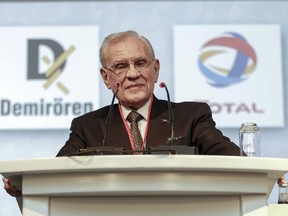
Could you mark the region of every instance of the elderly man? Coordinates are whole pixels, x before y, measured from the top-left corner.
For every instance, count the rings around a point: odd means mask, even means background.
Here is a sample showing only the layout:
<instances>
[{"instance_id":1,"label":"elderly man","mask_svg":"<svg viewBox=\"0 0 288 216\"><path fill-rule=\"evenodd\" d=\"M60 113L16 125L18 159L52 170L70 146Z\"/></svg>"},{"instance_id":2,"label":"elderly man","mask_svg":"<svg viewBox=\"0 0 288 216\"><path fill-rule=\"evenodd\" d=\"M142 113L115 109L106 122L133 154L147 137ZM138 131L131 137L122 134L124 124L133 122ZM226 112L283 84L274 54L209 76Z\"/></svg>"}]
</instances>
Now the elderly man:
<instances>
[{"instance_id":1,"label":"elderly man","mask_svg":"<svg viewBox=\"0 0 288 216\"><path fill-rule=\"evenodd\" d=\"M149 148L167 144L171 133L171 128L169 122L169 114L166 100L158 100L153 93L155 83L157 83L160 69L160 62L155 56L153 48L148 40L144 37L133 31L127 31L113 34L106 37L100 49L100 59L102 66L100 70L105 85L115 93L119 103L114 106L111 117L111 122L108 127L108 134L106 139L104 134L107 129L105 122L109 111L109 106L104 107L76 118L72 121L70 137L66 143L60 150L57 156L65 156L74 154L80 149L86 149L92 147L101 147L105 139L105 146L120 147L138 154L142 151ZM199 154L215 155L233 155L240 156L240 149L226 137L215 127L215 123L212 118L211 110L207 104L194 102L186 102L182 103L172 103L172 111L175 119L173 132L176 138L180 140L180 144L186 146L197 146ZM22 194L7 179L3 179L5 189L13 196L17 196Z\"/></svg>"},{"instance_id":2,"label":"elderly man","mask_svg":"<svg viewBox=\"0 0 288 216\"><path fill-rule=\"evenodd\" d=\"M106 37L100 49L100 59L102 66L100 70L105 85L115 93L117 87L116 83L120 84L119 90L117 94L119 104L114 106L109 127L106 145L139 151L160 145L166 144L170 133L169 118L169 113L167 107L167 101L157 99L153 94L154 86L158 79L160 67L160 62L155 56L154 51L149 41L144 37L139 35L133 31L127 31L113 34ZM239 148L234 144L217 129L211 115L211 111L207 104L203 103L190 102L188 103L172 103L172 109L174 116L175 137L181 138L181 144L188 146L197 146L199 154L222 155L240 155ZM104 132L105 132L105 121L110 106L105 107L77 118L72 121L70 138L58 154L58 156L63 156L75 153L79 149L101 146ZM134 127L129 119L129 112L139 113L140 119L136 127L138 126L141 134L141 143L135 142L130 131L130 126Z\"/></svg>"}]
</instances>

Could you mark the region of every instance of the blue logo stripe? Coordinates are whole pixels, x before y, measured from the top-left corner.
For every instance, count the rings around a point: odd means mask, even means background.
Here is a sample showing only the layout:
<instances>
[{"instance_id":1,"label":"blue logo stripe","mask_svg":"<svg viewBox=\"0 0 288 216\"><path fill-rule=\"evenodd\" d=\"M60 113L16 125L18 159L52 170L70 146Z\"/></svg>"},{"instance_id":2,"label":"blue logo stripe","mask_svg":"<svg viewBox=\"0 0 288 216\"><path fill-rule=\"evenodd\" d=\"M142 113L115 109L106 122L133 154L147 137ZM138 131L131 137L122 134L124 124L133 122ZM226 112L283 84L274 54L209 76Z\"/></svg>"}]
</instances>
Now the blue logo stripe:
<instances>
[{"instance_id":1,"label":"blue logo stripe","mask_svg":"<svg viewBox=\"0 0 288 216\"><path fill-rule=\"evenodd\" d=\"M242 75L243 71L245 71L248 60L247 56L241 52L237 52L236 58L234 62L234 64L229 75L231 77L240 77Z\"/></svg>"}]
</instances>

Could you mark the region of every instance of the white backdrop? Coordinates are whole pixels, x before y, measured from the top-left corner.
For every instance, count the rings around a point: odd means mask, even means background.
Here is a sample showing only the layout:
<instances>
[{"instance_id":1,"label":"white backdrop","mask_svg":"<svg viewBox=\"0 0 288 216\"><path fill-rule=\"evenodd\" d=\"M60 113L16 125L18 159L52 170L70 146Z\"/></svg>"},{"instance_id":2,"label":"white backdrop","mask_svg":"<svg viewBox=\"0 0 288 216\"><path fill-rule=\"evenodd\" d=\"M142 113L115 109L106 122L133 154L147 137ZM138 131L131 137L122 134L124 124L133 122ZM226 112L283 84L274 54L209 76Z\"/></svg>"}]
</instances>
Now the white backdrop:
<instances>
[{"instance_id":1,"label":"white backdrop","mask_svg":"<svg viewBox=\"0 0 288 216\"><path fill-rule=\"evenodd\" d=\"M173 71L174 67L173 38L173 26L187 24L279 24L281 28L283 57L283 65L284 111L287 106L287 98L286 87L288 82L287 73L287 66L288 58L287 54L288 46L287 40L288 36L288 16L287 12L288 2L284 1L170 1L112 1L91 1L55 2L35 1L29 2L0 2L0 26L44 26L67 25L98 25L100 41L107 35L113 32L131 29L135 30L149 38L161 63L160 81L165 81L169 87L172 100L174 100L174 88ZM69 124L66 129L58 130L15 130L1 129L0 134L1 139L0 146L0 160L9 160L42 157L54 157L69 135ZM262 142L262 156L288 158L288 128L286 123L284 127L277 128L261 127ZM1 187L0 192L1 205L0 210L0 216L16 216L20 215L15 199L8 196ZM111 94L102 83L98 86L100 90L100 106L110 104ZM238 143L238 128L219 128L236 143ZM277 188L275 187L269 201L271 203L277 203ZM163 90L156 88L156 97L165 98ZM273 83L267 82L267 88L273 88ZM0 75L5 77L5 71L1 70ZM285 124L288 117L287 112L285 112ZM99 70L95 67L95 73L99 74ZM95 56L95 61L98 61L98 56ZM0 86L0 91L6 90ZM85 88L85 82L81 87ZM266 42L273 43L273 41Z\"/></svg>"}]
</instances>

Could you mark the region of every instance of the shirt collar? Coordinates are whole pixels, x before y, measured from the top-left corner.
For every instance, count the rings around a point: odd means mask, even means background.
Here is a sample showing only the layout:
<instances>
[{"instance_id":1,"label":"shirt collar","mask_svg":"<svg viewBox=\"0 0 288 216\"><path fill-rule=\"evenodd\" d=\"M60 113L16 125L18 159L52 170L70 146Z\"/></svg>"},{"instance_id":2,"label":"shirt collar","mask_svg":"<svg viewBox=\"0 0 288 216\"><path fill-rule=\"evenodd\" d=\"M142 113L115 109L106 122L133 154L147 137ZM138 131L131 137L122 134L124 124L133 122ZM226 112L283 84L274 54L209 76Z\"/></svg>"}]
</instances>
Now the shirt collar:
<instances>
[{"instance_id":1,"label":"shirt collar","mask_svg":"<svg viewBox=\"0 0 288 216\"><path fill-rule=\"evenodd\" d=\"M143 117L146 121L148 117L149 104L150 106L151 100L151 96L150 99L143 105L145 106L143 106L137 110L134 111L136 111L143 116ZM124 107L122 104L121 107L123 113L123 117L126 119L128 115L132 110L132 109Z\"/></svg>"}]
</instances>

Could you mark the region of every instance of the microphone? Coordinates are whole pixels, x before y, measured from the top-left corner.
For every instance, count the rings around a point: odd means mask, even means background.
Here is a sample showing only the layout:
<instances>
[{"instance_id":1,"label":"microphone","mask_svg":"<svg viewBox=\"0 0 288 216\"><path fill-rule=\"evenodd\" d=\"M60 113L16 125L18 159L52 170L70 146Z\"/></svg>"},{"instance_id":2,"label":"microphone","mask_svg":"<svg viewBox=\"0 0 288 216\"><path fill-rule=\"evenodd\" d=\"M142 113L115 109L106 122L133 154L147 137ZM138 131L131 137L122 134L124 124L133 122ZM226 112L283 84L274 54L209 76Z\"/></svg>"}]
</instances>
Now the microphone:
<instances>
[{"instance_id":1,"label":"microphone","mask_svg":"<svg viewBox=\"0 0 288 216\"><path fill-rule=\"evenodd\" d=\"M182 154L197 155L198 153L198 147L196 146L186 146L184 143L184 137L180 136L179 137L175 137L174 132L174 116L172 108L172 104L170 99L170 95L167 86L164 82L159 83L160 88L165 88L167 97L167 101L169 117L170 129L170 136L167 141L166 145L159 145L156 147L150 147L151 154L152 153L157 154L161 153L161 149L164 152L172 154ZM171 145L167 145L168 142Z\"/></svg>"},{"instance_id":2,"label":"microphone","mask_svg":"<svg viewBox=\"0 0 288 216\"><path fill-rule=\"evenodd\" d=\"M113 95L111 103L109 109L106 119L105 125L105 129L103 138L102 143L102 147L105 147L107 138L108 130L110 123L113 109L114 105L114 102L117 94L121 85L119 82L116 82L115 84L116 90L114 94Z\"/></svg>"},{"instance_id":3,"label":"microphone","mask_svg":"<svg viewBox=\"0 0 288 216\"><path fill-rule=\"evenodd\" d=\"M115 84L116 90L114 94L113 95L112 99L106 119L104 133L102 141L102 146L100 147L91 147L84 149L79 149L75 154L71 154L67 156L73 156L78 155L76 156L85 155L119 155L123 154L123 152L124 148L111 147L107 147L106 144L107 136L112 114L115 99L121 85L119 82L116 82Z\"/></svg>"},{"instance_id":4,"label":"microphone","mask_svg":"<svg viewBox=\"0 0 288 216\"><path fill-rule=\"evenodd\" d=\"M168 137L168 142L170 142L170 145L173 146L173 142L175 138L174 135L174 118L170 96L167 86L164 82L161 82L159 85L160 88L165 88L166 93L167 97L168 112L169 116L170 130L170 137Z\"/></svg>"}]
</instances>

